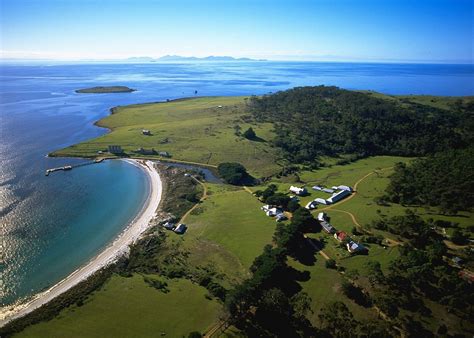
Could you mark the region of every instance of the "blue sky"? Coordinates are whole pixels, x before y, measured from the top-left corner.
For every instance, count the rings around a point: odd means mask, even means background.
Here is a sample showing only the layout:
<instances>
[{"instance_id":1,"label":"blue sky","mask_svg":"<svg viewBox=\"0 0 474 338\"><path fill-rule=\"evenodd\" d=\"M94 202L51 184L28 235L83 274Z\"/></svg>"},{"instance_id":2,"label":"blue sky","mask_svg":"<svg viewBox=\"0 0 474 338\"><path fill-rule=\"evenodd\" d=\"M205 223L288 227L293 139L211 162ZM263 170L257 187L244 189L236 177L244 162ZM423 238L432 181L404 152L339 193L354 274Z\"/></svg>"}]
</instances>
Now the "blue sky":
<instances>
[{"instance_id":1,"label":"blue sky","mask_svg":"<svg viewBox=\"0 0 474 338\"><path fill-rule=\"evenodd\" d=\"M249 0L194 1L176 0L161 1L154 0L1 0L1 48L3 57L74 59L85 58L105 59L138 56L148 56L157 57L168 54L192 56L223 55L242 56L272 59L313 60L397 61L446 62L473 62L473 0L467 0L370 0L293 0L289 1Z\"/></svg>"}]
</instances>

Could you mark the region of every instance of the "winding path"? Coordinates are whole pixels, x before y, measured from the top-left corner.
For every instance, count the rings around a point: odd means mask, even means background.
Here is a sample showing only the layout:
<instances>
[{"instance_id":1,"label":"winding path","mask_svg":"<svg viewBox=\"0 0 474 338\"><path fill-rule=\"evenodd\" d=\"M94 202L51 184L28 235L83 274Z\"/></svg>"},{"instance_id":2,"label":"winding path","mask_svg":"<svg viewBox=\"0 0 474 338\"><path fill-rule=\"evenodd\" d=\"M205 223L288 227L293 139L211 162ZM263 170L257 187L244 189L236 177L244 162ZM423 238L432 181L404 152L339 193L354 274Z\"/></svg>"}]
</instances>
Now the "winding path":
<instances>
[{"instance_id":1,"label":"winding path","mask_svg":"<svg viewBox=\"0 0 474 338\"><path fill-rule=\"evenodd\" d=\"M203 186L203 194L198 203L197 203L182 216L179 222L180 223L184 223L184 221L188 215L208 197L207 191L208 193L207 185L199 180L193 176L191 176L194 180Z\"/></svg>"}]
</instances>

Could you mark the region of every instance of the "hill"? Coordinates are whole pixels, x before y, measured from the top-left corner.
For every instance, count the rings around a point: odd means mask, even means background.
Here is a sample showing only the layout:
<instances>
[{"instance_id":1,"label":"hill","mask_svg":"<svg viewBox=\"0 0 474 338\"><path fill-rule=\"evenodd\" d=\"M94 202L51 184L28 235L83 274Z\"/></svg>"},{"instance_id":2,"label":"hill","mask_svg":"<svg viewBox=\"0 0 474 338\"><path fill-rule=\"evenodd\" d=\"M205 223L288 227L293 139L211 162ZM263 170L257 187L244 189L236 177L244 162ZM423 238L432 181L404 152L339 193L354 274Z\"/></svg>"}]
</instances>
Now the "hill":
<instances>
[{"instance_id":1,"label":"hill","mask_svg":"<svg viewBox=\"0 0 474 338\"><path fill-rule=\"evenodd\" d=\"M447 110L406 100L389 97L378 97L370 93L350 91L332 87L319 86L315 87L301 87L261 97L252 97L249 104L256 121L274 123L276 136L272 143L283 150L289 160L299 163L313 162L320 156L335 156L343 154L356 154L361 157L377 155L422 156L446 149L461 148L471 143L474 129L472 125L472 116L460 113L455 109Z\"/></svg>"}]
</instances>

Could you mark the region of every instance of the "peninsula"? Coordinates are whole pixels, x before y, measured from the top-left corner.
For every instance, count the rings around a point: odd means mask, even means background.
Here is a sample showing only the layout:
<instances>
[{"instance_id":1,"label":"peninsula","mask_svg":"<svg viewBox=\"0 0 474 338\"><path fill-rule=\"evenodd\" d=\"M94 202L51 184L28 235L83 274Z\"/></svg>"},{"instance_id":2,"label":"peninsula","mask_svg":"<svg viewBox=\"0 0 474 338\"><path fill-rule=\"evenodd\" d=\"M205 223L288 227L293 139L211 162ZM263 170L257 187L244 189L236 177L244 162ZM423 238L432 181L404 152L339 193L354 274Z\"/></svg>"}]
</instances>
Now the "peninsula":
<instances>
[{"instance_id":1,"label":"peninsula","mask_svg":"<svg viewBox=\"0 0 474 338\"><path fill-rule=\"evenodd\" d=\"M472 263L469 254L474 214L470 195L459 193L472 186L472 179L463 173L474 171L471 116L474 97L395 96L318 86L297 88L261 97L200 97L184 100L121 106L95 124L110 129L108 134L53 152L51 156L131 158L153 161L164 182L160 212L166 213L167 222L153 224L143 238L132 245L130 251L92 291L77 291L81 297L66 300L55 307L50 304L10 322L0 329L0 334L22 337L49 337L53 334L70 337L107 336L147 336L151 332L160 332L170 337L227 336L279 336L336 336L334 326L362 337L369 328L374 336L423 336L445 330L452 335L474 333L468 310L473 302L469 281L473 280ZM208 182L200 171L188 169L190 164L219 173L226 183ZM183 223L187 230L179 234L168 229ZM180 162L184 169L163 162Z\"/></svg>"},{"instance_id":2,"label":"peninsula","mask_svg":"<svg viewBox=\"0 0 474 338\"><path fill-rule=\"evenodd\" d=\"M103 94L110 93L128 93L136 91L135 89L130 88L126 86L95 86L97 87L93 87L75 90L77 91L74 92L79 93Z\"/></svg>"}]
</instances>

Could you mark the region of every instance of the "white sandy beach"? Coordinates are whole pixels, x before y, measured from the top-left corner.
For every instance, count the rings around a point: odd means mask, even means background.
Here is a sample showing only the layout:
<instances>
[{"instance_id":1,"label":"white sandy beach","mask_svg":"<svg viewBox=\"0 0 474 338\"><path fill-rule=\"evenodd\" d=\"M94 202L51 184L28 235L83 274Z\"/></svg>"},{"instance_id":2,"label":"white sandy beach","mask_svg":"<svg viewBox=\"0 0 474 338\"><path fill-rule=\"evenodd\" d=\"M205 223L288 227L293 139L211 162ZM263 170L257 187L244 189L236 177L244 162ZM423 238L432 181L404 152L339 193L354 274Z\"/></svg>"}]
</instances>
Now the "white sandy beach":
<instances>
[{"instance_id":1,"label":"white sandy beach","mask_svg":"<svg viewBox=\"0 0 474 338\"><path fill-rule=\"evenodd\" d=\"M149 177L150 187L150 195L141 212L117 238L99 254L88 263L82 267L76 270L64 279L45 291L38 294L28 302L23 304L4 308L0 310L0 327L12 320L23 316L40 307L84 280L100 269L112 262L118 257L128 250L129 245L138 239L141 235L148 227L151 220L153 218L161 200L162 192L162 183L158 172L154 169L151 161L146 162L134 160L126 160L135 165L139 166L146 172Z\"/></svg>"}]
</instances>

